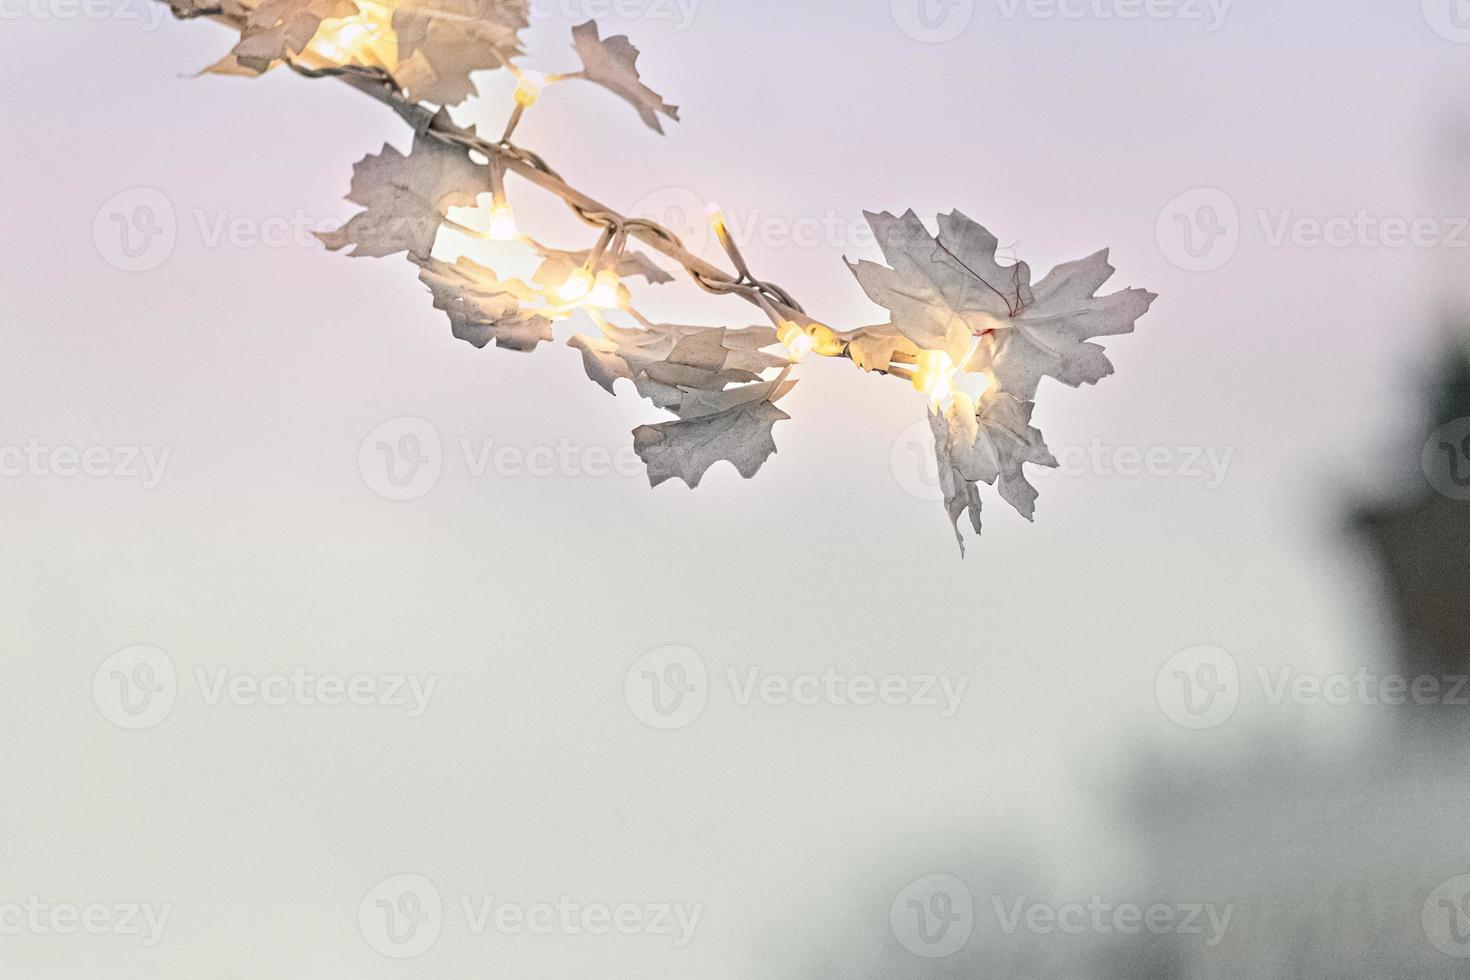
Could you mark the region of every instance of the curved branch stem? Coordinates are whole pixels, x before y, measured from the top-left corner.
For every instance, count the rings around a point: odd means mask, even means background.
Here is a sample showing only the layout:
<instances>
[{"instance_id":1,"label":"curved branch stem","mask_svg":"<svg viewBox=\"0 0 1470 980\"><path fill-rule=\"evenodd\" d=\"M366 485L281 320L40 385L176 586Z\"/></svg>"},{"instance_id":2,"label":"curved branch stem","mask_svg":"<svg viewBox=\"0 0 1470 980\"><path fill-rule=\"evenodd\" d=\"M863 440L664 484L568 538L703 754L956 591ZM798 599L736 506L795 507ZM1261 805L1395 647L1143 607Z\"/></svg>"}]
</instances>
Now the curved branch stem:
<instances>
[{"instance_id":1,"label":"curved branch stem","mask_svg":"<svg viewBox=\"0 0 1470 980\"><path fill-rule=\"evenodd\" d=\"M681 266L698 286L711 293L737 295L768 314L773 309L781 318L805 316L801 305L781 287L755 279L744 268L735 276L689 251L675 233L653 222L625 216L571 185L534 153L513 145L509 139L525 110L518 105L500 142L492 142L454 124L444 111L437 112L411 99L386 68L337 64L307 51L285 64L302 77L336 79L388 106L418 133L482 155L548 193L558 197L588 223L612 229L621 237L632 238ZM217 7L188 10L169 4L178 19L207 17L239 31L245 27L244 19ZM584 77L582 72L548 76L548 81L565 81ZM850 351L845 347L840 356L851 360ZM463 231L469 230L448 222Z\"/></svg>"}]
</instances>

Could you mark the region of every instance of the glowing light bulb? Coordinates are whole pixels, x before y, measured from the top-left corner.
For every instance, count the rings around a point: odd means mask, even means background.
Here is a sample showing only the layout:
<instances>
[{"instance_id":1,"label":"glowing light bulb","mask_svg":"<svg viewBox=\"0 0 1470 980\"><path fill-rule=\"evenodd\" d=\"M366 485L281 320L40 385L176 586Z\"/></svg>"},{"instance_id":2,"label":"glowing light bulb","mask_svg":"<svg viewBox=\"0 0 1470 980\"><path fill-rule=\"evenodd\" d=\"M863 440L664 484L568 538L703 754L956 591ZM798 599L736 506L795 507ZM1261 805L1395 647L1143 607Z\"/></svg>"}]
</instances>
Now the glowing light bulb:
<instances>
[{"instance_id":1,"label":"glowing light bulb","mask_svg":"<svg viewBox=\"0 0 1470 980\"><path fill-rule=\"evenodd\" d=\"M844 353L845 345L833 330L823 324L817 323L810 326L807 331L812 339L814 352L821 356L828 357L839 357Z\"/></svg>"},{"instance_id":2,"label":"glowing light bulb","mask_svg":"<svg viewBox=\"0 0 1470 980\"><path fill-rule=\"evenodd\" d=\"M383 27L381 23L366 15L359 15L334 22L335 26L324 28L321 33L311 44L312 50L331 61L339 63L353 62L368 52L369 47L380 38Z\"/></svg>"},{"instance_id":3,"label":"glowing light bulb","mask_svg":"<svg viewBox=\"0 0 1470 980\"><path fill-rule=\"evenodd\" d=\"M493 206L489 213L489 230L490 236L493 240L503 242L513 241L520 237L513 210L508 203L502 202Z\"/></svg>"},{"instance_id":4,"label":"glowing light bulb","mask_svg":"<svg viewBox=\"0 0 1470 980\"><path fill-rule=\"evenodd\" d=\"M597 274L594 286L586 301L590 304L605 309L617 308L620 304L621 279L613 270L603 270Z\"/></svg>"},{"instance_id":5,"label":"glowing light bulb","mask_svg":"<svg viewBox=\"0 0 1470 980\"><path fill-rule=\"evenodd\" d=\"M815 345L813 338L794 321L784 320L777 329L777 336L780 343L787 348L793 360L798 360L814 349Z\"/></svg>"},{"instance_id":6,"label":"glowing light bulb","mask_svg":"<svg viewBox=\"0 0 1470 980\"><path fill-rule=\"evenodd\" d=\"M517 104L524 108L529 108L534 105L539 98L547 83L547 77L539 72L526 70L521 72L514 97Z\"/></svg>"},{"instance_id":7,"label":"glowing light bulb","mask_svg":"<svg viewBox=\"0 0 1470 980\"><path fill-rule=\"evenodd\" d=\"M595 284L595 278L589 270L584 267L574 271L560 288L558 292L559 298L566 303L578 303L585 299L593 289Z\"/></svg>"},{"instance_id":8,"label":"glowing light bulb","mask_svg":"<svg viewBox=\"0 0 1470 980\"><path fill-rule=\"evenodd\" d=\"M722 234L726 228L726 220L723 212L721 208L717 203L711 202L706 206L706 214L711 227L715 230L717 234Z\"/></svg>"},{"instance_id":9,"label":"glowing light bulb","mask_svg":"<svg viewBox=\"0 0 1470 980\"><path fill-rule=\"evenodd\" d=\"M916 389L929 395L936 405L953 395L953 383L957 368L952 358L945 351L927 350L919 354L913 377L913 384Z\"/></svg>"}]
</instances>

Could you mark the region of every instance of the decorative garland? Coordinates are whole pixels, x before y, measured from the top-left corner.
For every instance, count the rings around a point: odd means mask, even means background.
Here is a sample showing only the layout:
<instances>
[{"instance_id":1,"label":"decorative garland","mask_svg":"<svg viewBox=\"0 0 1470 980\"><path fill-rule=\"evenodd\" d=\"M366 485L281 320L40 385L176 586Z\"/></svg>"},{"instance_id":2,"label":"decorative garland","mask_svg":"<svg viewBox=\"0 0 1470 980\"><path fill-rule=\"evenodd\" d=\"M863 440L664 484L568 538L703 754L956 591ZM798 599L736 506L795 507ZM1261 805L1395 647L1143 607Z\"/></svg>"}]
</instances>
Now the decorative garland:
<instances>
[{"instance_id":1,"label":"decorative garland","mask_svg":"<svg viewBox=\"0 0 1470 980\"><path fill-rule=\"evenodd\" d=\"M631 104L657 132L679 112L640 80L637 50L625 36L602 38L594 21L572 31L582 71L550 76L521 67L520 32L529 25L530 0L190 0L167 0L179 19L209 17L240 31L240 42L210 73L254 76L282 65L307 78L336 78L389 106L415 130L412 150L406 157L390 145L357 164L348 199L365 209L338 231L319 235L330 250L374 258L406 253L462 341L528 353L553 338L552 323L583 313L598 327L601 337L572 336L590 378L611 393L620 378L677 419L635 429L633 441L654 486L676 478L695 488L712 465L724 459L750 479L776 450L772 427L789 417L775 405L793 388L792 369L807 355L848 359L861 370L902 379L929 397L942 491L963 552L965 544L958 522L967 510L976 533L981 530L980 483L997 486L1000 496L1031 521L1037 496L1023 465L1058 465L1030 418L1043 376L1077 388L1113 374L1104 350L1090 339L1131 332L1156 296L1139 288L1097 296L1114 272L1106 250L1060 267L1034 285L1026 263L1001 264L996 236L958 212L940 216L936 238L915 214L866 214L888 266L865 261L849 265L868 297L891 313L891 322L840 333L813 319L785 289L753 275L718 209L711 206L710 222L734 269L733 275L693 255L673 232L651 221L626 217L573 188L541 158L511 141L521 121L547 86L581 79L604 87ZM651 323L634 308L627 280L668 283L675 278L629 243L634 240L674 263L706 292L738 296L757 307L770 324L741 329ZM589 251L565 252L545 247L520 231L504 185L510 173L558 197L600 234ZM447 226L479 239L523 243L544 260L530 282L507 280L467 258L450 265L431 256L440 229ZM492 141L453 123L446 110L476 93L470 73L503 68L516 78L515 105L501 137ZM451 207L478 207L486 193L483 231L450 220Z\"/></svg>"}]
</instances>

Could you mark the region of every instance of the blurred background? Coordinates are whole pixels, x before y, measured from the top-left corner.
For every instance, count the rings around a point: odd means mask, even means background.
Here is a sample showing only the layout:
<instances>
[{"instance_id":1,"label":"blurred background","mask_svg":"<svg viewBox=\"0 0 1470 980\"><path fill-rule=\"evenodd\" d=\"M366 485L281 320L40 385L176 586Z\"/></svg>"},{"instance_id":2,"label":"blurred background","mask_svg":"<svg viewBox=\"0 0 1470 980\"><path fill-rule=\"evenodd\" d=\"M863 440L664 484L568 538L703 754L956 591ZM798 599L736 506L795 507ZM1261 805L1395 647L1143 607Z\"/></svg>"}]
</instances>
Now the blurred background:
<instances>
[{"instance_id":1,"label":"blurred background","mask_svg":"<svg viewBox=\"0 0 1470 980\"><path fill-rule=\"evenodd\" d=\"M961 562L935 489L922 397L894 382L816 363L785 402L776 455L752 483L720 466L698 491L648 484L629 459L630 431L659 413L586 382L578 353L559 343L531 358L456 342L407 262L330 256L309 233L345 221L352 163L411 136L385 109L339 85L277 73L258 80L189 77L229 50L229 32L140 1L11 0L0 35L6 141L0 197L0 511L6 515L0 569L0 961L8 975L42 978L743 977L1464 977L1470 969L1467 541L1470 482L1470 12L1455 0L1378 4L1093 0L806 0L548 0L538 7L525 65L571 70L569 27L590 17L641 46L643 78L684 112L661 138L606 91L571 84L549 91L516 138L604 203L694 228L704 201L721 201L753 267L840 328L880 321L841 259L875 258L862 210L965 211L1040 271L1110 245L1116 280L1162 294L1135 334L1107 343L1118 376L1082 392L1044 383L1035 418L1065 466L1043 474L1036 525L987 496L986 532ZM677 286L638 295L654 318L748 326L742 305ZM588 248L583 228L514 183L521 220L553 245ZM457 117L497 133L511 107L511 81L491 74ZM405 486L380 446L422 449L423 471Z\"/></svg>"}]
</instances>

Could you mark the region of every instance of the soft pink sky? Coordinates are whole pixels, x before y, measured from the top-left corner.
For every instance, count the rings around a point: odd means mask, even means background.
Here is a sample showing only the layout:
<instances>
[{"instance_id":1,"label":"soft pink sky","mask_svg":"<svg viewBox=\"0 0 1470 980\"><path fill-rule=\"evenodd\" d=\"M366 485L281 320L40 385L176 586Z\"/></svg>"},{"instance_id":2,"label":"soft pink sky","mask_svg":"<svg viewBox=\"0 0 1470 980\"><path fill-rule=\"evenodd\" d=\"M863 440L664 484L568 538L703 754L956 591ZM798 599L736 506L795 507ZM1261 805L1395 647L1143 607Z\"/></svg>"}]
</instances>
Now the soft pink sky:
<instances>
[{"instance_id":1,"label":"soft pink sky","mask_svg":"<svg viewBox=\"0 0 1470 980\"><path fill-rule=\"evenodd\" d=\"M1179 738L1153 703L1154 673L1176 650L1219 642L1247 663L1373 664L1385 638L1338 533L1353 494L1414 469L1418 371L1438 335L1435 310L1462 290L1470 248L1273 247L1267 233L1284 217L1444 218L1468 213L1436 136L1464 88L1470 50L1436 34L1419 5L1236 0L1217 31L1198 21L1042 17L984 0L956 40L926 44L900 31L888 3L702 0L687 30L653 17L603 23L641 46L645 78L685 112L661 139L607 93L574 85L550 92L519 134L575 183L616 207L691 191L752 225L854 219L865 209L961 210L987 225L1039 270L1111 245L1117 286L1146 286L1162 295L1136 335L1108 343L1119 374L1094 390L1044 386L1036 416L1054 446L1234 450L1225 479L1046 477L1034 528L987 499L989 529L961 564L940 506L911 496L889 468L896 442L924 411L916 393L827 364L807 370L776 433L781 452L751 484L721 469L697 492L630 479L470 477L458 442L619 448L656 413L631 395L612 400L584 378L577 353L559 344L528 358L458 344L403 260L348 260L308 244L209 244L221 218L258 226L345 218L352 163L406 132L387 112L341 86L279 74L259 81L184 78L229 48L223 28L132 18L13 18L0 33L6 141L0 244L0 444L171 446L168 474L152 491L125 480L2 479L5 685L0 686L0 833L25 845L0 854L0 879L17 894L169 900L178 906L168 939L155 950L17 940L0 954L25 976L200 977L380 978L409 975L364 947L352 921L359 897L382 876L411 869L437 878L444 891L703 901L707 918L693 946L446 938L414 975L801 976L802 929L838 900L831 885L898 843L1027 821L1062 833L1079 818L1077 773L1121 767L1134 740ZM192 667L418 670L444 676L439 700L423 720L202 708L197 691L162 728L133 737L103 722L86 693L99 662L135 642L166 648L192 686ZM713 707L692 730L659 736L632 720L620 694L627 665L663 643L692 646L710 663L782 670L931 671L972 674L972 699L957 717ZM877 256L837 234L808 247L752 241L750 262L836 326L877 318L840 259ZM429 419L449 449L441 484L422 501L390 505L365 488L356 457L366 433L400 415ZM127 274L108 265L93 238L99 207L136 187L160 191L179 217L178 246L161 269ZM1155 232L1166 204L1197 187L1223 190L1241 215L1239 252L1220 270L1184 272ZM661 316L752 324L747 310L683 290L648 305ZM570 68L568 1L529 34L532 66ZM499 130L509 87L493 77L469 115Z\"/></svg>"}]
</instances>

